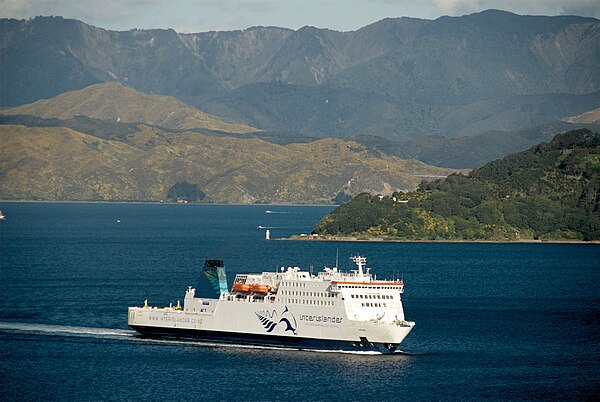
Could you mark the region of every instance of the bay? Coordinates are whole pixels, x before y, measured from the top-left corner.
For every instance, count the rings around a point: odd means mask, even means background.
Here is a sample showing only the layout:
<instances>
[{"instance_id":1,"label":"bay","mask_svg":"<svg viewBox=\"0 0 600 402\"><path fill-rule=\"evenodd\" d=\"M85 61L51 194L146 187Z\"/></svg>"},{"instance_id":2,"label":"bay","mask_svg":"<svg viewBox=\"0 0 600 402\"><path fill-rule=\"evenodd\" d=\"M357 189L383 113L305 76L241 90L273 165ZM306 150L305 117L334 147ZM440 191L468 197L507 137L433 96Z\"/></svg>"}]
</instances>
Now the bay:
<instances>
[{"instance_id":1,"label":"bay","mask_svg":"<svg viewBox=\"0 0 600 402\"><path fill-rule=\"evenodd\" d=\"M369 243L266 241L264 232L268 227L273 238L308 232L332 207L58 203L1 203L7 220L0 223L0 392L4 399L105 400L399 400L459 399L464 400L589 400L598 394L600 384L600 246L568 244ZM401 346L402 353L386 356L294 351L141 339L127 328L127 305L141 305L146 298L153 305L167 305L182 299L186 286L195 284L205 258L224 259L230 282L236 273L273 271L282 266L298 266L315 272L334 263L338 252L341 269L351 269L349 256L362 253L379 278L402 277L405 282L404 305L407 317L417 325Z\"/></svg>"}]
</instances>

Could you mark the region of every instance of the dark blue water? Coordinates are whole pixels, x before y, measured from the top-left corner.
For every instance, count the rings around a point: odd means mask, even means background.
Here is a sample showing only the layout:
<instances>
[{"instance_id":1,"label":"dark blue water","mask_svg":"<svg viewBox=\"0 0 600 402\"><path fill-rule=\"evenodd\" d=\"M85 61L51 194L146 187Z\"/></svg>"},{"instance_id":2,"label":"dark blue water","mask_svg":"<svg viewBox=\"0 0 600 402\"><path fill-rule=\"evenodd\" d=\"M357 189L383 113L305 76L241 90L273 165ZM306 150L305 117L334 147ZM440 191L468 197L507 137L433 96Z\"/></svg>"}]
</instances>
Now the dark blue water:
<instances>
[{"instance_id":1,"label":"dark blue water","mask_svg":"<svg viewBox=\"0 0 600 402\"><path fill-rule=\"evenodd\" d=\"M592 400L600 393L600 246L594 245L495 244L344 243L265 241L262 226L270 226L273 238L308 231L331 207L311 207L2 203L1 208L8 220L0 223L0 394L3 400L31 399L74 400L331 400ZM149 302L161 306L182 299L186 286L195 283L204 258L224 259L230 279L238 272L255 272L293 265L316 269L333 264L338 249L342 268L350 267L348 256L363 253L379 278L402 275L406 284L404 303L407 317L418 324L401 346L402 354L381 356L260 349L138 339L127 328L127 306Z\"/></svg>"}]
</instances>

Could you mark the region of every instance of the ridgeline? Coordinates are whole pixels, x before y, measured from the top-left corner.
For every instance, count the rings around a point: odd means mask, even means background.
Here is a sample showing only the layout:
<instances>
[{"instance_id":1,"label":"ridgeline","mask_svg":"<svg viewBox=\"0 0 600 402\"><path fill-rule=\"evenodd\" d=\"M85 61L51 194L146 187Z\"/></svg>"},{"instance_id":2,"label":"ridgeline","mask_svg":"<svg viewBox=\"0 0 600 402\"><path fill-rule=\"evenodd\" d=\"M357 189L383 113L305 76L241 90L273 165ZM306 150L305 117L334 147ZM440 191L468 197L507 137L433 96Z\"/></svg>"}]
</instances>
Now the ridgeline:
<instances>
[{"instance_id":1,"label":"ridgeline","mask_svg":"<svg viewBox=\"0 0 600 402\"><path fill-rule=\"evenodd\" d=\"M453 174L444 179L421 183L417 191L393 193L391 197L362 193L323 218L313 231L320 238L339 238L343 236L366 240L376 238L399 240L484 240L507 241L530 240L600 240L600 135L585 128L557 135L550 143L542 143L527 150L492 162L465 175Z\"/></svg>"}]
</instances>

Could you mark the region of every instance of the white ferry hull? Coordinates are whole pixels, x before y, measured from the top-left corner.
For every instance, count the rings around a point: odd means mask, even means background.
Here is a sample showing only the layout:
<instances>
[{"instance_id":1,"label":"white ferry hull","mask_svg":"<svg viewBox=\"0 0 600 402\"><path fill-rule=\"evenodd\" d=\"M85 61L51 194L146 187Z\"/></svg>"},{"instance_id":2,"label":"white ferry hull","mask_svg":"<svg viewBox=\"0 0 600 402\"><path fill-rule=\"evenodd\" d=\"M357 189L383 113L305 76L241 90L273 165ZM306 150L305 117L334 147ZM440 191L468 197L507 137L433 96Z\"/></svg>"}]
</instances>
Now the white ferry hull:
<instances>
[{"instance_id":1,"label":"white ferry hull","mask_svg":"<svg viewBox=\"0 0 600 402\"><path fill-rule=\"evenodd\" d=\"M270 304L267 308L242 302L218 301L217 314L189 312L167 308L162 309L156 308L130 307L128 325L144 336L187 339L301 349L312 349L342 351L368 351L392 354L411 330L413 323L393 324L353 321L343 317L339 309L305 309L301 312L291 306L276 303ZM282 311L289 320L282 320Z\"/></svg>"}]
</instances>

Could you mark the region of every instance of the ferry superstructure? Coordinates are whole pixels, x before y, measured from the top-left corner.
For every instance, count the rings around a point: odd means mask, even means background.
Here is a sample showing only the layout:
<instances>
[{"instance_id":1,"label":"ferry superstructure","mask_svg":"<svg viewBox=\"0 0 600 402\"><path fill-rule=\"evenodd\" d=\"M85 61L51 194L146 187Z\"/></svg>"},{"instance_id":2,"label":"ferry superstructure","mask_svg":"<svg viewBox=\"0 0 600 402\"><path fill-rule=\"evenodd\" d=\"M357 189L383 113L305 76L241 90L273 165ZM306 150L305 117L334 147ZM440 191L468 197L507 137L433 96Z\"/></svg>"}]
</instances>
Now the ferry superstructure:
<instances>
[{"instance_id":1,"label":"ferry superstructure","mask_svg":"<svg viewBox=\"0 0 600 402\"><path fill-rule=\"evenodd\" d=\"M281 272L264 272L260 274L237 274L230 292L227 286L225 269L221 260L206 260L204 272L218 298L196 296L196 288L189 286L185 294L184 303L162 308L150 307L146 301L142 307L128 307L128 325L144 336L194 339L207 341L306 349L393 353L416 324L405 319L401 296L405 287L402 280L377 280L366 266L366 258L356 255L352 259L358 268L350 272L342 272L336 268L327 268L315 275L295 267L281 268Z\"/></svg>"}]
</instances>

